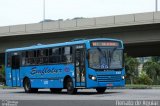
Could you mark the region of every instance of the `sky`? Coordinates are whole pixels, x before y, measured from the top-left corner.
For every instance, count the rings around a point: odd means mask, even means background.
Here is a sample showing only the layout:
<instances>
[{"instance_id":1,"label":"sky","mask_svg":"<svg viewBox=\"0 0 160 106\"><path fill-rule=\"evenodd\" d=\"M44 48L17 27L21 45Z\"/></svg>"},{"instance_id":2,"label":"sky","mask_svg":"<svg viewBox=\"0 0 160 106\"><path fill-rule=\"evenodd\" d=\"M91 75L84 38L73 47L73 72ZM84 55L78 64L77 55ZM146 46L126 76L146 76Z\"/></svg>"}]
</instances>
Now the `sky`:
<instances>
[{"instance_id":1,"label":"sky","mask_svg":"<svg viewBox=\"0 0 160 106\"><path fill-rule=\"evenodd\" d=\"M56 20L61 19L65 20L68 19L72 19L76 17L83 17L88 18L106 16L129 14L147 12L151 12L155 11L155 0L45 0L45 19L49 19ZM0 0L0 26L16 25L21 24L37 23L43 20L44 13L43 9L44 5L43 6L44 0ZM160 0L158 2L158 6L160 6ZM160 7L158 7L159 12L160 11Z\"/></svg>"}]
</instances>

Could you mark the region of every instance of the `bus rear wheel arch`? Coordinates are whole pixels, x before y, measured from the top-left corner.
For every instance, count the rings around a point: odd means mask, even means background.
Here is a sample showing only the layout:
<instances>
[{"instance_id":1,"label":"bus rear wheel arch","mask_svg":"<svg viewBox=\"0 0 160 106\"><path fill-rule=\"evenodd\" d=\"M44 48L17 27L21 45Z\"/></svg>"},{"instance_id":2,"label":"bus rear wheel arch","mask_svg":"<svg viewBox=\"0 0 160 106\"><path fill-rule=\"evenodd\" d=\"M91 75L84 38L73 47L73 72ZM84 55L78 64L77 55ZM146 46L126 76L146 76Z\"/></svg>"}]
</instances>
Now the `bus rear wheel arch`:
<instances>
[{"instance_id":1,"label":"bus rear wheel arch","mask_svg":"<svg viewBox=\"0 0 160 106\"><path fill-rule=\"evenodd\" d=\"M74 84L72 78L68 76L66 78L65 76L64 83L64 88L68 89L67 90L67 93L70 94L76 94L77 93L77 89L75 87L74 89Z\"/></svg>"},{"instance_id":2,"label":"bus rear wheel arch","mask_svg":"<svg viewBox=\"0 0 160 106\"><path fill-rule=\"evenodd\" d=\"M37 93L38 92L38 88L31 88L31 83L29 78L27 77L25 77L23 81L23 86L26 93Z\"/></svg>"}]
</instances>

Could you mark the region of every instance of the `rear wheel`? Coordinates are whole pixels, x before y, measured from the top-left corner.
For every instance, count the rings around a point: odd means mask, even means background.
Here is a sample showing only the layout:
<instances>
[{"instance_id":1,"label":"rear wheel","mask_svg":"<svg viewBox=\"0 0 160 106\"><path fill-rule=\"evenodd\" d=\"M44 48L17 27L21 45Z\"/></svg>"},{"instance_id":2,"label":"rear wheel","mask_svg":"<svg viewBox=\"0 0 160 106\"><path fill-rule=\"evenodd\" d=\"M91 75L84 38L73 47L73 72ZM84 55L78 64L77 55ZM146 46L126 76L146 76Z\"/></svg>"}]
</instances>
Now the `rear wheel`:
<instances>
[{"instance_id":1,"label":"rear wheel","mask_svg":"<svg viewBox=\"0 0 160 106\"><path fill-rule=\"evenodd\" d=\"M67 81L67 86L66 84L67 90L68 95L69 94L73 94L77 93L77 90L78 89L74 88L73 82L71 78L70 77Z\"/></svg>"},{"instance_id":2,"label":"rear wheel","mask_svg":"<svg viewBox=\"0 0 160 106\"><path fill-rule=\"evenodd\" d=\"M104 93L106 89L107 88L104 87L100 88L96 88L97 93Z\"/></svg>"},{"instance_id":3,"label":"rear wheel","mask_svg":"<svg viewBox=\"0 0 160 106\"><path fill-rule=\"evenodd\" d=\"M60 88L50 88L50 91L53 93L59 93L63 90Z\"/></svg>"},{"instance_id":4,"label":"rear wheel","mask_svg":"<svg viewBox=\"0 0 160 106\"><path fill-rule=\"evenodd\" d=\"M38 89L36 88L31 88L31 84L29 79L27 77L24 81L24 89L26 93L37 93L38 91Z\"/></svg>"}]
</instances>

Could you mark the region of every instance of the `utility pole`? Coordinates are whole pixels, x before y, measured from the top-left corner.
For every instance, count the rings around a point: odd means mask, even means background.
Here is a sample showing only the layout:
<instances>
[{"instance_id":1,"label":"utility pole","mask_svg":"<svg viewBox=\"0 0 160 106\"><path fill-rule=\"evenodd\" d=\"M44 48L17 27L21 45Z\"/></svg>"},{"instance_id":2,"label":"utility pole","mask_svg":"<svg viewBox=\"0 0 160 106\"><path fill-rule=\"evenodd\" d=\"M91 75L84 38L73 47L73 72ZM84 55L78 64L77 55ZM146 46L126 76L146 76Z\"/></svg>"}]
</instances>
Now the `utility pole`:
<instances>
[{"instance_id":1,"label":"utility pole","mask_svg":"<svg viewBox=\"0 0 160 106\"><path fill-rule=\"evenodd\" d=\"M158 12L158 0L155 0L155 12Z\"/></svg>"},{"instance_id":2,"label":"utility pole","mask_svg":"<svg viewBox=\"0 0 160 106\"><path fill-rule=\"evenodd\" d=\"M43 21L45 21L45 0L43 0Z\"/></svg>"}]
</instances>

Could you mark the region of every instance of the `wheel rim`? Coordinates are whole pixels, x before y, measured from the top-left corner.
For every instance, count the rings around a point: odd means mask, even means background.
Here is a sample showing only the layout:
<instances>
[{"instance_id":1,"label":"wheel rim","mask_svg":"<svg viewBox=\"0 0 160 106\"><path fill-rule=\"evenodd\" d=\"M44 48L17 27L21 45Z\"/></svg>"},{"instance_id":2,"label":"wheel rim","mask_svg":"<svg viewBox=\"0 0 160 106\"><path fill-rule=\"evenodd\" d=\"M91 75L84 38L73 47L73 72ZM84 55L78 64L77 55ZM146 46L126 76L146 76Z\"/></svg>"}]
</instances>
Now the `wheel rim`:
<instances>
[{"instance_id":1,"label":"wheel rim","mask_svg":"<svg viewBox=\"0 0 160 106\"><path fill-rule=\"evenodd\" d=\"M28 92L30 88L30 84L28 80L27 80L25 84L25 88Z\"/></svg>"},{"instance_id":2,"label":"wheel rim","mask_svg":"<svg viewBox=\"0 0 160 106\"><path fill-rule=\"evenodd\" d=\"M73 88L73 86L72 82L68 82L67 90L68 89L70 92Z\"/></svg>"}]
</instances>

